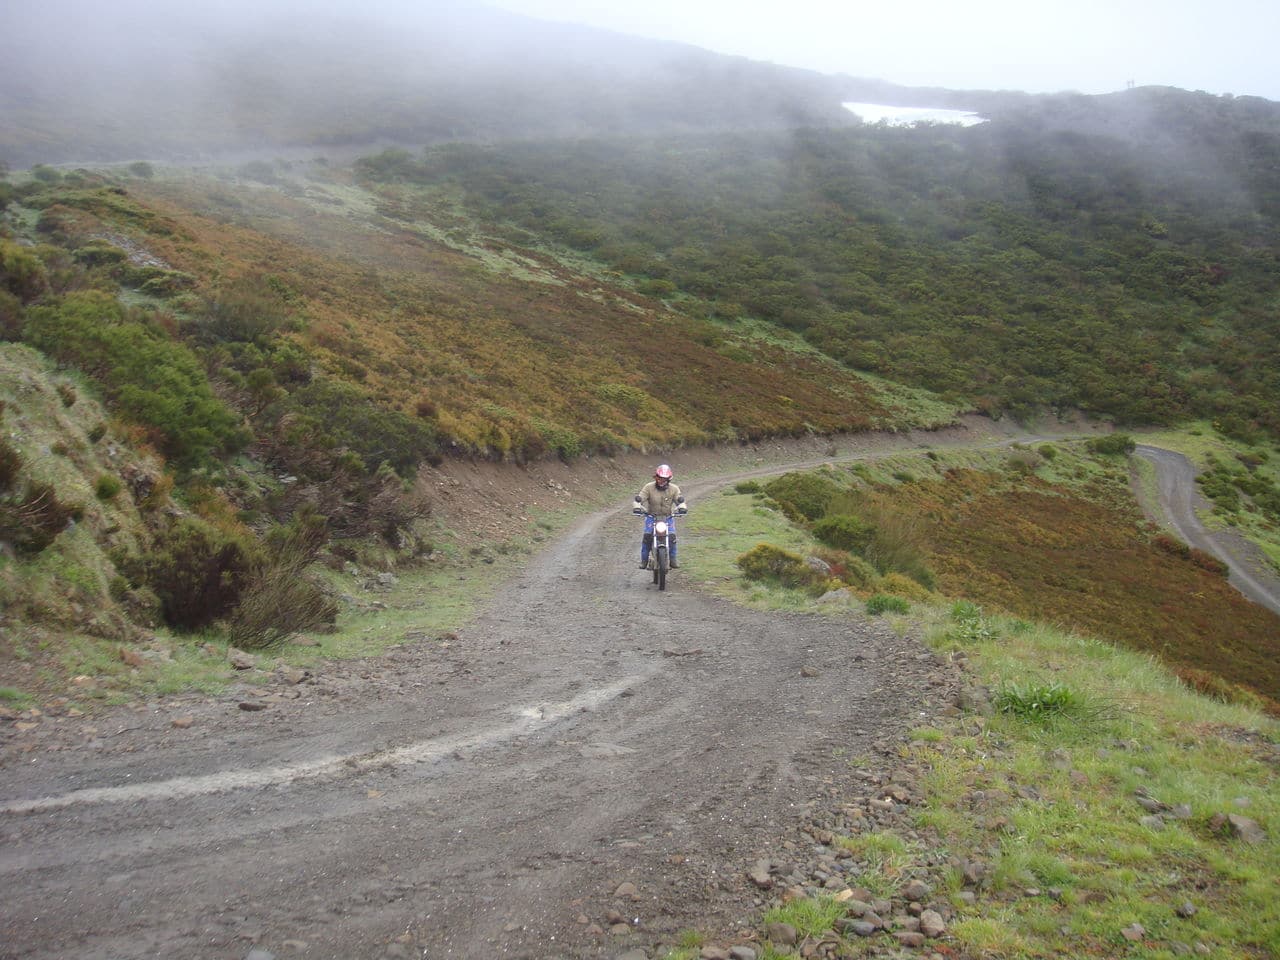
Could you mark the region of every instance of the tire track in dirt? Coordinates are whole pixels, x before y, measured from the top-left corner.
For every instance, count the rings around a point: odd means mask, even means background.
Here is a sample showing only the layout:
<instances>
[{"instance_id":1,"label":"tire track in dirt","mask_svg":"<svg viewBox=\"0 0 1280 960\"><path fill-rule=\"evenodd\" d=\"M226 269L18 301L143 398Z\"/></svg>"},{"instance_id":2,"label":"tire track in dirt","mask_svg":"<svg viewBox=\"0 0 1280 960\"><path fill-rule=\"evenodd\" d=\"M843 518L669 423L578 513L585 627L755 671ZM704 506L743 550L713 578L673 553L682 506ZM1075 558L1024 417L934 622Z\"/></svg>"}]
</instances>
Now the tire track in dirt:
<instances>
[{"instance_id":1,"label":"tire track in dirt","mask_svg":"<svg viewBox=\"0 0 1280 960\"><path fill-rule=\"evenodd\" d=\"M1237 535L1227 532L1209 532L1199 519L1198 510L1207 508L1209 504L1199 491L1195 479L1197 472L1190 460L1180 453L1149 445L1138 445L1135 453L1155 466L1158 484L1158 504L1143 504L1150 517L1169 526L1184 542L1214 555L1227 564L1230 572L1229 582L1245 597L1280 614L1280 579L1266 570L1254 547Z\"/></svg>"}]
</instances>

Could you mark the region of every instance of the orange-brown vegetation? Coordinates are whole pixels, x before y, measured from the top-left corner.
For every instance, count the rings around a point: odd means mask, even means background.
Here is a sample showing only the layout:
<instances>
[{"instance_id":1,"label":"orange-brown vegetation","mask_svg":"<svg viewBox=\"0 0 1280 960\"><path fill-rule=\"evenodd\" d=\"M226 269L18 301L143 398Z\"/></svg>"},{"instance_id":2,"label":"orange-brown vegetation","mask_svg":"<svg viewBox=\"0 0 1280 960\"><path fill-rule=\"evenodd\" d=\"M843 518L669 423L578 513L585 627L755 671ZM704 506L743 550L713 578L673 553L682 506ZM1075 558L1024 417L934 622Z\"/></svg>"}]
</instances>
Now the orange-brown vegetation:
<instances>
[{"instance_id":1,"label":"orange-brown vegetation","mask_svg":"<svg viewBox=\"0 0 1280 960\"><path fill-rule=\"evenodd\" d=\"M199 278L198 292L208 294L237 278L265 278L284 290L298 329L293 335L328 374L361 385L376 401L433 421L447 449L490 455L527 456L804 433L865 429L891 416L863 382L831 365L767 344L728 343L715 325L668 312L657 302L567 271L545 256L521 250L518 255L541 270L542 280L511 279L397 221L378 221L379 229L315 209L274 191L261 191L251 205L227 207L218 187L146 183L129 188L166 229L137 238L174 268Z\"/></svg>"},{"instance_id":2,"label":"orange-brown vegetation","mask_svg":"<svg viewBox=\"0 0 1280 960\"><path fill-rule=\"evenodd\" d=\"M874 494L882 503L922 518L930 546L930 564L944 593L969 597L980 604L1063 626L1151 653L1191 676L1212 675L1275 700L1280 699L1280 617L1242 597L1211 565L1149 540L1137 510L1115 500L1098 503L1034 478L1011 485L995 473L954 469L937 479L902 485Z\"/></svg>"}]
</instances>

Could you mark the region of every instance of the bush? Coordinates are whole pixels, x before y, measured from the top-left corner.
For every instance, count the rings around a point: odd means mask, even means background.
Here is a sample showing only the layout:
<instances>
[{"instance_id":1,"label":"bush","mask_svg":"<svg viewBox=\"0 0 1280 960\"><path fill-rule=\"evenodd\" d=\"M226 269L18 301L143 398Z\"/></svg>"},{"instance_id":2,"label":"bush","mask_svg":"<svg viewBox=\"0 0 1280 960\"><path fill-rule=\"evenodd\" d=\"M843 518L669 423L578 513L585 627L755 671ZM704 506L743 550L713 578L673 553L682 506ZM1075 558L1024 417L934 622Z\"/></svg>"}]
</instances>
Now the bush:
<instances>
[{"instance_id":1,"label":"bush","mask_svg":"<svg viewBox=\"0 0 1280 960\"><path fill-rule=\"evenodd\" d=\"M760 483L754 480L738 482L733 488L736 493L741 494L753 494L760 493L763 489Z\"/></svg>"},{"instance_id":2,"label":"bush","mask_svg":"<svg viewBox=\"0 0 1280 960\"><path fill-rule=\"evenodd\" d=\"M36 554L44 550L72 521L80 518L84 512L80 506L64 503L58 499L51 484L29 483L24 491L18 492L15 478L11 478L7 487L15 492L0 497L0 542L7 542L21 553ZM0 471L8 473L15 471L12 459L6 456L0 447Z\"/></svg>"},{"instance_id":3,"label":"bush","mask_svg":"<svg viewBox=\"0 0 1280 960\"><path fill-rule=\"evenodd\" d=\"M203 368L187 346L171 341L158 328L126 319L117 301L101 292L90 291L69 295L57 304L30 308L23 338L58 361L74 365L99 382L128 419L154 429L157 445L182 467L195 467L218 453L237 450L248 441L236 415L214 396Z\"/></svg>"},{"instance_id":4,"label":"bush","mask_svg":"<svg viewBox=\"0 0 1280 960\"><path fill-rule=\"evenodd\" d=\"M270 556L248 577L236 608L228 618L226 626L229 637L237 646L247 649L260 649L272 646L299 632L334 624L339 607L324 591L320 584L306 574L306 570L316 559L328 536L324 518L313 510L303 509L289 525L277 527L266 536Z\"/></svg>"},{"instance_id":5,"label":"bush","mask_svg":"<svg viewBox=\"0 0 1280 960\"><path fill-rule=\"evenodd\" d=\"M95 493L98 499L104 501L113 499L122 490L122 482L115 476L108 474L102 474L97 480L95 486Z\"/></svg>"},{"instance_id":6,"label":"bush","mask_svg":"<svg viewBox=\"0 0 1280 960\"><path fill-rule=\"evenodd\" d=\"M875 594L866 601L866 610L869 615L878 615L885 612L893 612L903 614L909 612L909 604L903 597L883 594Z\"/></svg>"},{"instance_id":7,"label":"bush","mask_svg":"<svg viewBox=\"0 0 1280 960\"><path fill-rule=\"evenodd\" d=\"M794 472L785 474L767 483L764 488L770 497L778 504L785 514L794 520L816 520L824 516L831 501L843 489L835 481L818 472Z\"/></svg>"},{"instance_id":8,"label":"bush","mask_svg":"<svg viewBox=\"0 0 1280 960\"><path fill-rule=\"evenodd\" d=\"M159 599L164 620L178 629L197 630L224 616L234 608L251 574L261 563L261 548L246 534L229 532L195 518L180 519L161 534L147 554L139 559L123 561L124 571L134 584L148 586Z\"/></svg>"},{"instance_id":9,"label":"bush","mask_svg":"<svg viewBox=\"0 0 1280 960\"><path fill-rule=\"evenodd\" d=\"M222 342L250 342L272 335L285 321L284 306L275 290L264 281L254 280L240 280L221 290L207 303L201 329L214 340Z\"/></svg>"},{"instance_id":10,"label":"bush","mask_svg":"<svg viewBox=\"0 0 1280 960\"><path fill-rule=\"evenodd\" d=\"M1132 453L1136 448L1136 443L1128 434L1115 433L1109 435L1090 439L1086 445L1087 449L1095 454L1108 455L1119 455Z\"/></svg>"},{"instance_id":11,"label":"bush","mask_svg":"<svg viewBox=\"0 0 1280 960\"><path fill-rule=\"evenodd\" d=\"M875 534L874 529L857 517L850 514L827 515L815 524L812 531L814 536L820 541L832 547L858 554L864 554Z\"/></svg>"},{"instance_id":12,"label":"bush","mask_svg":"<svg viewBox=\"0 0 1280 960\"><path fill-rule=\"evenodd\" d=\"M809 566L802 557L769 544L762 543L737 558L736 563L746 577L751 580L773 582L792 589L820 590L826 586L826 578Z\"/></svg>"},{"instance_id":13,"label":"bush","mask_svg":"<svg viewBox=\"0 0 1280 960\"><path fill-rule=\"evenodd\" d=\"M860 589L869 589L879 578L876 570L864 559L845 551L828 549L819 549L815 554L830 567L832 577L847 585Z\"/></svg>"},{"instance_id":14,"label":"bush","mask_svg":"<svg viewBox=\"0 0 1280 960\"><path fill-rule=\"evenodd\" d=\"M388 462L403 476L412 476L420 462L438 460L439 448L434 423L375 403L360 387L334 380L316 379L294 391L281 405L282 448L302 446L310 450L329 449L354 451L373 471L384 461ZM318 464L295 463L291 468L298 471L328 476L331 465L327 461ZM281 449L281 454L287 463L291 450Z\"/></svg>"},{"instance_id":15,"label":"bush","mask_svg":"<svg viewBox=\"0 0 1280 960\"><path fill-rule=\"evenodd\" d=\"M922 584L912 577L892 570L880 579L879 586L883 591L915 601L926 601L929 597L929 588Z\"/></svg>"},{"instance_id":16,"label":"bush","mask_svg":"<svg viewBox=\"0 0 1280 960\"><path fill-rule=\"evenodd\" d=\"M15 296L23 303L29 303L39 297L47 289L48 281L44 265L33 253L11 241L0 239L0 286Z\"/></svg>"}]
</instances>

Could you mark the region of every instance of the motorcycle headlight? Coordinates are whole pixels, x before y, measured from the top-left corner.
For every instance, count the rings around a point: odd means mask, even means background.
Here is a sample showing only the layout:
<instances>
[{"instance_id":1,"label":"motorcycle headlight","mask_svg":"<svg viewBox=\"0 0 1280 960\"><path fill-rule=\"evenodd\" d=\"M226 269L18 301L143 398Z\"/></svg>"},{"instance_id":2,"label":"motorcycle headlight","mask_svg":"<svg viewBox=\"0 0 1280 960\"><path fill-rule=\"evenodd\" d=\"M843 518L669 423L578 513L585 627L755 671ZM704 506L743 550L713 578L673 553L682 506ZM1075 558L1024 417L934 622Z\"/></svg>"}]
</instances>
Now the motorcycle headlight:
<instances>
[{"instance_id":1,"label":"motorcycle headlight","mask_svg":"<svg viewBox=\"0 0 1280 960\"><path fill-rule=\"evenodd\" d=\"M667 534L668 528L668 524L664 521L660 521L655 524L655 534L661 536Z\"/></svg>"}]
</instances>

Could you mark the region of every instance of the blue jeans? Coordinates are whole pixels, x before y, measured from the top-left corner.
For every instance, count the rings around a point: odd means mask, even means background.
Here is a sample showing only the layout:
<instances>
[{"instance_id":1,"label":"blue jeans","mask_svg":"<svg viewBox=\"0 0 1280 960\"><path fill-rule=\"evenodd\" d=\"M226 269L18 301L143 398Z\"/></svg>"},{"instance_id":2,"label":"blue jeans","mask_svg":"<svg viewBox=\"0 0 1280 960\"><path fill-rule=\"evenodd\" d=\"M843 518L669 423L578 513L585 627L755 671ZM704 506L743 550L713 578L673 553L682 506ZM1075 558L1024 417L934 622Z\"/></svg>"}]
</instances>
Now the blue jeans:
<instances>
[{"instance_id":1,"label":"blue jeans","mask_svg":"<svg viewBox=\"0 0 1280 960\"><path fill-rule=\"evenodd\" d=\"M645 515L645 530L641 550L641 563L647 565L653 540L655 517L651 515ZM675 524L674 517L668 517L667 521L669 528L669 560L675 563L677 545Z\"/></svg>"}]
</instances>

